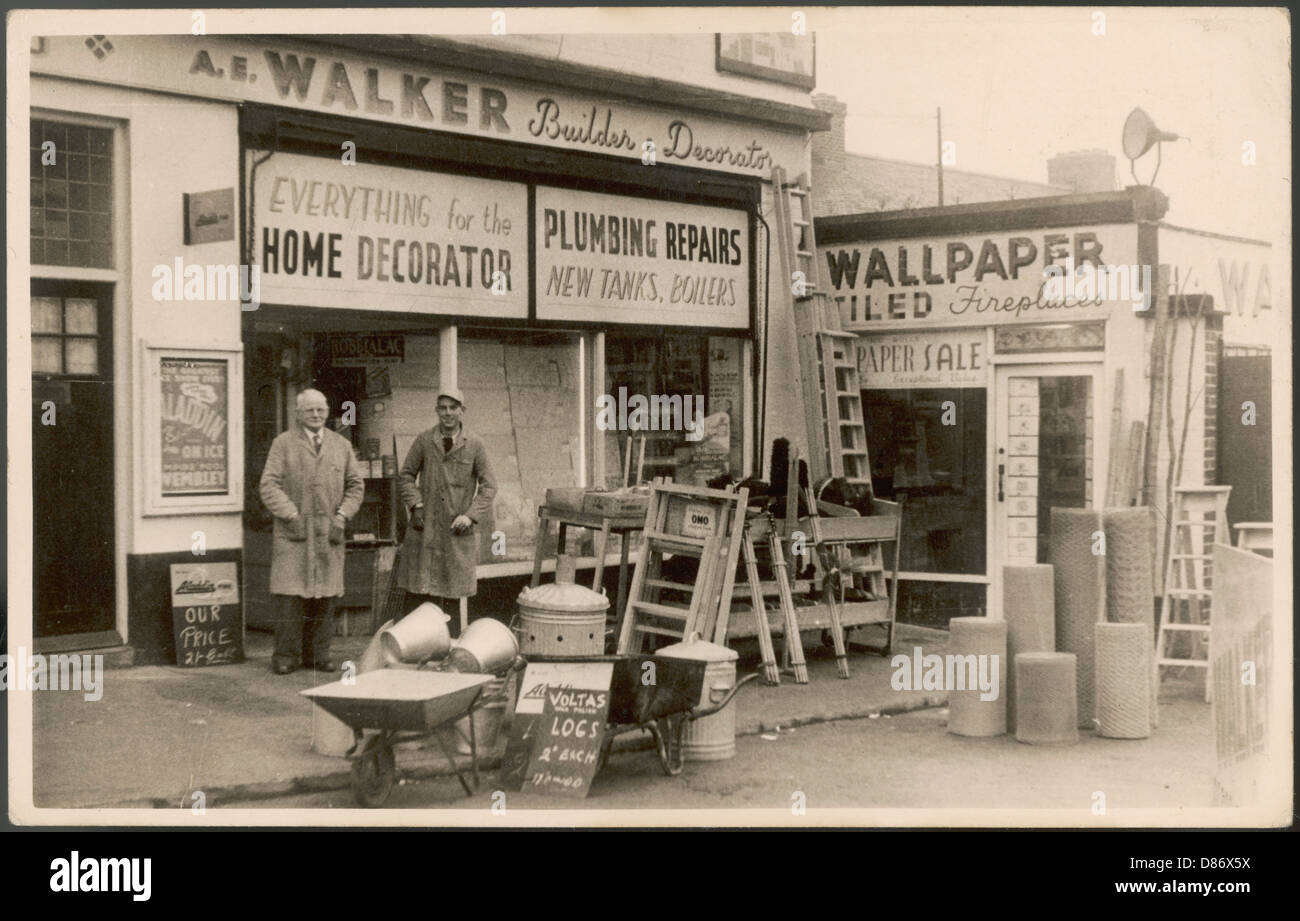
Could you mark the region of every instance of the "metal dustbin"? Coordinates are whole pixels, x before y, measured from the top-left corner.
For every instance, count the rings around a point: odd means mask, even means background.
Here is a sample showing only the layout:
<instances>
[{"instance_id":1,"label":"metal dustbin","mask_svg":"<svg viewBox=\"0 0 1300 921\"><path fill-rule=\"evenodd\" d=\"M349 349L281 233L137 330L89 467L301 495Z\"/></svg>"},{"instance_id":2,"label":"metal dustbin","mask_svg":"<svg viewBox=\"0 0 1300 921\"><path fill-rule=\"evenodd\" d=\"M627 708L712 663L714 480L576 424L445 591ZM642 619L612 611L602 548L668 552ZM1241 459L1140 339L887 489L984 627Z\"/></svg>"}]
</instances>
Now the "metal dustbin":
<instances>
[{"instance_id":1,"label":"metal dustbin","mask_svg":"<svg viewBox=\"0 0 1300 921\"><path fill-rule=\"evenodd\" d=\"M739 655L733 650L701 639L697 632L683 642L664 647L654 654L658 657L688 659L706 662L703 686L697 707L708 708L715 706L723 700L736 684L736 663ZM683 740L683 756L685 761L710 761L731 759L736 753L735 731L736 719L736 707L729 704L717 713L689 721L685 728Z\"/></svg>"},{"instance_id":2,"label":"metal dustbin","mask_svg":"<svg viewBox=\"0 0 1300 921\"><path fill-rule=\"evenodd\" d=\"M524 589L517 598L518 617L516 627L521 655L562 656L599 656L604 654L606 613L610 602L604 595L569 581L558 582Z\"/></svg>"}]
</instances>

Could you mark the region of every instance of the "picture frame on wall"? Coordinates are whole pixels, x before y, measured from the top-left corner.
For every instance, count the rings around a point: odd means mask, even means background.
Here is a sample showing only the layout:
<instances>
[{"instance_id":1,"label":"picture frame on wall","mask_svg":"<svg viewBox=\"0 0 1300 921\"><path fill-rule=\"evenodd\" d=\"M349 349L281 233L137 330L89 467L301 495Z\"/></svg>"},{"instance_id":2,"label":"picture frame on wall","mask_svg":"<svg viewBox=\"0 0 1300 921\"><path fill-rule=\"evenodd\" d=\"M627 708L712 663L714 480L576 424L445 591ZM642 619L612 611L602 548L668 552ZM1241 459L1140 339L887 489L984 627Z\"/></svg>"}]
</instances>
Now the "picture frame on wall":
<instances>
[{"instance_id":1,"label":"picture frame on wall","mask_svg":"<svg viewBox=\"0 0 1300 921\"><path fill-rule=\"evenodd\" d=\"M813 34L797 35L790 32L767 33L716 33L716 69L720 72L729 72L785 84L809 90L816 86L815 39Z\"/></svg>"},{"instance_id":2,"label":"picture frame on wall","mask_svg":"<svg viewBox=\"0 0 1300 921\"><path fill-rule=\"evenodd\" d=\"M144 480L143 514L147 516L179 515L243 511L244 505L241 396L243 392L242 371L242 348L199 348L146 343L142 345Z\"/></svg>"}]
</instances>

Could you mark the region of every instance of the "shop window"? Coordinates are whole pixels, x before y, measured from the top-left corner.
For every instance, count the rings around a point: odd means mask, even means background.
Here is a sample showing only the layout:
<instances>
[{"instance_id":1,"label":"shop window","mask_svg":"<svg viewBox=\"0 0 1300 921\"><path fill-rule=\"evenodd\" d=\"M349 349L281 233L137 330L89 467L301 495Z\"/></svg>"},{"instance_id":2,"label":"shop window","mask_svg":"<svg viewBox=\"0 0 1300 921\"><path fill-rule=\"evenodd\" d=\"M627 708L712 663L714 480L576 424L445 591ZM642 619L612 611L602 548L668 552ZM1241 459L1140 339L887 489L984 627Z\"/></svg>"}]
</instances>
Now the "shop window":
<instances>
[{"instance_id":1,"label":"shop window","mask_svg":"<svg viewBox=\"0 0 1300 921\"><path fill-rule=\"evenodd\" d=\"M96 299L80 297L34 296L32 300L32 374L95 376L100 375L100 304Z\"/></svg>"},{"instance_id":2,"label":"shop window","mask_svg":"<svg viewBox=\"0 0 1300 921\"><path fill-rule=\"evenodd\" d=\"M32 119L30 138L31 186L31 264L112 268L112 130L57 121Z\"/></svg>"},{"instance_id":3,"label":"shop window","mask_svg":"<svg viewBox=\"0 0 1300 921\"><path fill-rule=\"evenodd\" d=\"M904 571L977 575L986 574L986 388L918 388L863 391L874 490L879 498L904 502L905 523L899 566Z\"/></svg>"},{"instance_id":4,"label":"shop window","mask_svg":"<svg viewBox=\"0 0 1300 921\"><path fill-rule=\"evenodd\" d=\"M598 411L596 432L603 437L607 487L621 486L629 449L636 449L629 478L634 480L641 436L646 437L642 481L665 476L679 483L702 485L721 475L740 473L743 441L741 356L740 339L683 335L648 337L610 334L606 340L605 395L610 412L603 417ZM644 399L645 413L638 417L634 397Z\"/></svg>"},{"instance_id":5,"label":"shop window","mask_svg":"<svg viewBox=\"0 0 1300 921\"><path fill-rule=\"evenodd\" d=\"M458 345L459 380L467 401L465 426L483 441L498 487L493 506L493 521L481 548L480 563L532 560L537 531L537 508L545 502L547 489L580 486L582 440L581 365L578 336L570 334L528 334L518 331L472 331L461 329ZM490 532L499 530L505 543L493 551ZM589 538L575 548L583 555L591 552ZM556 528L551 528L551 539L545 551L552 552Z\"/></svg>"}]
</instances>

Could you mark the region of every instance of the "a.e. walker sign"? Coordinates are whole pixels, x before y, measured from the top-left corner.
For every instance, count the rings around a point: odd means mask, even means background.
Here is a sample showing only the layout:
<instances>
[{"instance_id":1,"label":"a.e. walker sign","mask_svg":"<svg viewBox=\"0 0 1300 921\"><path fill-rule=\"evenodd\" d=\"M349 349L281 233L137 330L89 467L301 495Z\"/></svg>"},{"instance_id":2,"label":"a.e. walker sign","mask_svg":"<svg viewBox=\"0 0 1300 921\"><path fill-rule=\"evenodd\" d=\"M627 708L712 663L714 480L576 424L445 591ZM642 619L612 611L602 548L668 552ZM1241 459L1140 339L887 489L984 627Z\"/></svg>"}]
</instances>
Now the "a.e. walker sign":
<instances>
[{"instance_id":1,"label":"a.e. walker sign","mask_svg":"<svg viewBox=\"0 0 1300 921\"><path fill-rule=\"evenodd\" d=\"M795 169L804 157L804 132L761 128L700 113L578 94L516 80L482 79L480 75L443 68L393 64L351 53L231 36L149 36L113 36L114 52L99 59L85 45L84 36L51 36L31 58L32 73L66 76L208 98L254 102L532 144L646 159L653 153L653 161L767 178L775 165Z\"/></svg>"}]
</instances>

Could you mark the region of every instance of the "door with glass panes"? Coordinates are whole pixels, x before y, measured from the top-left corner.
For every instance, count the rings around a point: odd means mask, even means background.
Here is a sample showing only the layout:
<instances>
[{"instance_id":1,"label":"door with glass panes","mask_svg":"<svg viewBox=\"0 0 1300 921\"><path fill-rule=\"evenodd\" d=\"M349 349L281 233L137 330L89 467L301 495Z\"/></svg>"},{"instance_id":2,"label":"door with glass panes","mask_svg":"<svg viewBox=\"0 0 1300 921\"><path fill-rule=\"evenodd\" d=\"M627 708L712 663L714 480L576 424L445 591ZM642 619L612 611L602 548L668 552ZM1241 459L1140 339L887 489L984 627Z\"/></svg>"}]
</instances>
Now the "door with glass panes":
<instances>
[{"instance_id":1,"label":"door with glass panes","mask_svg":"<svg viewBox=\"0 0 1300 921\"><path fill-rule=\"evenodd\" d=\"M113 376L112 372L111 285L38 279L32 283L32 432L34 553L34 634L37 638L111 631L115 626L114 603Z\"/></svg>"},{"instance_id":2,"label":"door with glass panes","mask_svg":"<svg viewBox=\"0 0 1300 921\"><path fill-rule=\"evenodd\" d=\"M1003 365L996 370L995 444L993 465L994 547L995 574L1005 564L1047 563L1051 507L1094 508L1097 489L1104 487L1105 420L1097 413L1101 392L1102 364Z\"/></svg>"}]
</instances>

